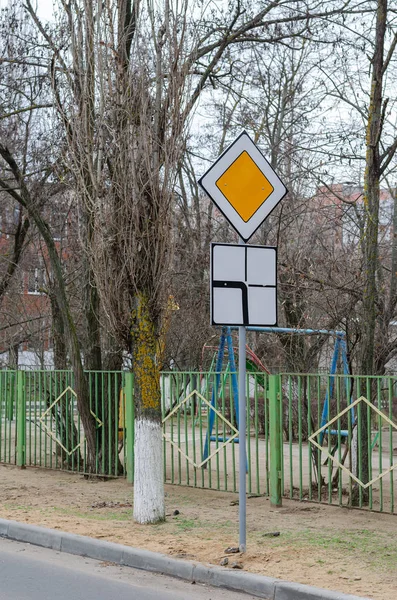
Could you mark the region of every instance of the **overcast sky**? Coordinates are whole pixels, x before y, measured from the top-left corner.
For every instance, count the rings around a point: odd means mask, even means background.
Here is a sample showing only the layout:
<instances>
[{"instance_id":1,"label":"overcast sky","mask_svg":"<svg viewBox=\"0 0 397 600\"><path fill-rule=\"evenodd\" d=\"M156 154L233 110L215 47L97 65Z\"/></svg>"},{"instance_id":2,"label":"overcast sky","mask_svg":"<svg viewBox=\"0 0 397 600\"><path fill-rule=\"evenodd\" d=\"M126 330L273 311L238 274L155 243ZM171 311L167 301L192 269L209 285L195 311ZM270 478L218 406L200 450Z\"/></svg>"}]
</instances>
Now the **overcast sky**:
<instances>
[{"instance_id":1,"label":"overcast sky","mask_svg":"<svg viewBox=\"0 0 397 600\"><path fill-rule=\"evenodd\" d=\"M53 10L53 0L33 0L32 4L33 6L37 5L37 11L41 19L47 19L51 18Z\"/></svg>"},{"instance_id":2,"label":"overcast sky","mask_svg":"<svg viewBox=\"0 0 397 600\"><path fill-rule=\"evenodd\" d=\"M41 19L50 19L53 13L53 0L32 0L33 7L37 9L38 14ZM5 7L10 4L14 4L15 0L0 0L0 8ZM22 0L18 0L21 2L22 4Z\"/></svg>"}]
</instances>

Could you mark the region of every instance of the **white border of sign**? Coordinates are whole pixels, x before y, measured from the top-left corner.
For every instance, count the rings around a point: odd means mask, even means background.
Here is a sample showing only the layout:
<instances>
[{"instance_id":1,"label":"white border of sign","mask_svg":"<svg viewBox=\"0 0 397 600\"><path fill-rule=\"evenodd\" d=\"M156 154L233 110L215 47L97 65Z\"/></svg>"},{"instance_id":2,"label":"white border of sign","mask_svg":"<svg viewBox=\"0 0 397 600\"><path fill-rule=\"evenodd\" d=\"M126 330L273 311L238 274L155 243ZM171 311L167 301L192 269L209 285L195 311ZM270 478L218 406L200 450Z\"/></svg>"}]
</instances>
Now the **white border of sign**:
<instances>
[{"instance_id":1,"label":"white border of sign","mask_svg":"<svg viewBox=\"0 0 397 600\"><path fill-rule=\"evenodd\" d=\"M245 242L247 242L287 193L287 189L266 159L245 130L238 137L221 155L204 175L199 179L198 183ZM273 187L273 191L247 222L243 220L217 186L216 182L239 156L245 150Z\"/></svg>"}]
</instances>

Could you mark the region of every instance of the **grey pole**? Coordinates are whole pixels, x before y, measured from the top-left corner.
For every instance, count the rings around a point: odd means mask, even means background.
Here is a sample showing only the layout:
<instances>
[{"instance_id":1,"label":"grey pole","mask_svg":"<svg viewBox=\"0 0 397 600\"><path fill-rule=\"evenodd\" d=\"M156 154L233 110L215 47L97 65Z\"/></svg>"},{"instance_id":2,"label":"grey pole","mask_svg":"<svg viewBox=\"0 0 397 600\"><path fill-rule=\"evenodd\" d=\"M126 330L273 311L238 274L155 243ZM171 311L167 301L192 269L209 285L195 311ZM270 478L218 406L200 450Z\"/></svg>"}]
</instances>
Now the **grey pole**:
<instances>
[{"instance_id":1,"label":"grey pole","mask_svg":"<svg viewBox=\"0 0 397 600\"><path fill-rule=\"evenodd\" d=\"M246 326L240 326L239 329L239 548L241 553L246 552L246 466L247 462L246 453ZM240 237L239 244L244 244L244 242Z\"/></svg>"}]
</instances>

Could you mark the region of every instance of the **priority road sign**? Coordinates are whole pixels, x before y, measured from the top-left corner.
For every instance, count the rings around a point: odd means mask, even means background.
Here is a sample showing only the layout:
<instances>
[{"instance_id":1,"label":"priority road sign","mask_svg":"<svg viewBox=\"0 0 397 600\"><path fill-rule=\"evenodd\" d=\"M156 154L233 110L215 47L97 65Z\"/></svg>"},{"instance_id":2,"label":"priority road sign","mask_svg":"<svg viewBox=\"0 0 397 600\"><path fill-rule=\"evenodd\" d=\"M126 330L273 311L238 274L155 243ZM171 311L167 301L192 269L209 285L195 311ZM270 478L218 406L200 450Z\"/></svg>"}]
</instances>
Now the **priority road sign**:
<instances>
[{"instance_id":1,"label":"priority road sign","mask_svg":"<svg viewBox=\"0 0 397 600\"><path fill-rule=\"evenodd\" d=\"M277 326L277 248L268 246L240 245L213 243L211 247L211 319L212 325L254 326Z\"/></svg>"},{"instance_id":2,"label":"priority road sign","mask_svg":"<svg viewBox=\"0 0 397 600\"><path fill-rule=\"evenodd\" d=\"M253 234L287 193L287 189L266 159L246 132L244 131L223 153L198 182L201 187L216 205L244 241L247 242Z\"/></svg>"}]
</instances>

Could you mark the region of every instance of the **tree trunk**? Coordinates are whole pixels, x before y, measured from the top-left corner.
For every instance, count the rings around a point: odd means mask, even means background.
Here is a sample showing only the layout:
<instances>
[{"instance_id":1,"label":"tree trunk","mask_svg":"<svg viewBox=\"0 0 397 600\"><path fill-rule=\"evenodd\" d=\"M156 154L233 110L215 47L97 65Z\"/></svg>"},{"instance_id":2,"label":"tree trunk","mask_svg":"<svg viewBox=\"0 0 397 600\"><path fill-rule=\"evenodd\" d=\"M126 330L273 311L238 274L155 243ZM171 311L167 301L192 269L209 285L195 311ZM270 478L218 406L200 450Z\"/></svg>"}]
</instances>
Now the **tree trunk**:
<instances>
[{"instance_id":1,"label":"tree trunk","mask_svg":"<svg viewBox=\"0 0 397 600\"><path fill-rule=\"evenodd\" d=\"M372 62L372 70L371 87L366 139L366 166L364 178L364 198L365 220L364 243L364 282L362 320L364 325L363 329L361 360L361 374L366 375L374 375L375 348L377 284L376 277L378 262L379 197L381 172L380 155L380 143L382 127L382 89L384 56L384 43L386 30L387 0L378 0L374 52ZM361 431L360 453L361 451L360 479L365 485L369 480L369 458L368 451L370 432L370 423L367 416L367 409L363 407L358 427ZM353 493L352 504L357 505L359 498L359 491L356 486ZM368 490L363 490L362 497L364 503L368 502ZM372 382L370 381L368 386L370 402L373 396Z\"/></svg>"},{"instance_id":2,"label":"tree trunk","mask_svg":"<svg viewBox=\"0 0 397 600\"><path fill-rule=\"evenodd\" d=\"M153 317L150 314L147 297L140 293L137 297L137 307L132 317L132 337L133 347L132 351L134 379L134 392L136 409L134 450L135 456L134 489L134 520L141 524L158 522L165 520L165 506L163 476L163 462L161 408L160 375L156 359L157 343L156 329Z\"/></svg>"},{"instance_id":3,"label":"tree trunk","mask_svg":"<svg viewBox=\"0 0 397 600\"><path fill-rule=\"evenodd\" d=\"M47 401L47 406L52 406L52 414L57 428L57 438L61 443L64 448L58 446L60 454L62 465L68 469L75 469L83 464L79 447L74 452L73 450L79 443L79 435L74 421L73 400L66 394L62 397L59 404L53 405L55 399L52 395L48 394ZM51 305L53 330L54 365L56 371L62 371L67 369L67 349L65 341L65 332L63 320L55 297L51 289L49 295ZM60 373L59 380L60 388L57 393L62 393L66 387L66 377ZM54 386L49 386L49 390Z\"/></svg>"}]
</instances>

